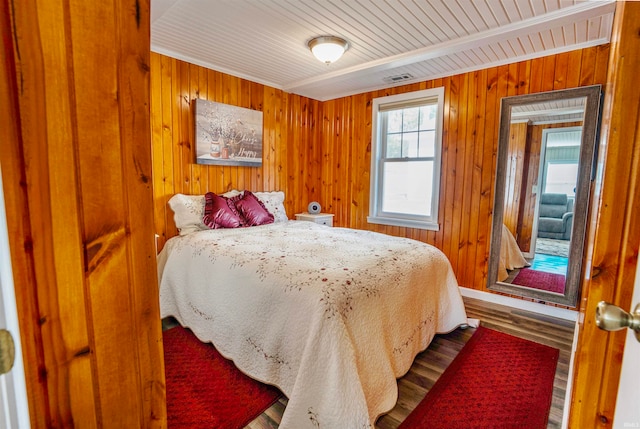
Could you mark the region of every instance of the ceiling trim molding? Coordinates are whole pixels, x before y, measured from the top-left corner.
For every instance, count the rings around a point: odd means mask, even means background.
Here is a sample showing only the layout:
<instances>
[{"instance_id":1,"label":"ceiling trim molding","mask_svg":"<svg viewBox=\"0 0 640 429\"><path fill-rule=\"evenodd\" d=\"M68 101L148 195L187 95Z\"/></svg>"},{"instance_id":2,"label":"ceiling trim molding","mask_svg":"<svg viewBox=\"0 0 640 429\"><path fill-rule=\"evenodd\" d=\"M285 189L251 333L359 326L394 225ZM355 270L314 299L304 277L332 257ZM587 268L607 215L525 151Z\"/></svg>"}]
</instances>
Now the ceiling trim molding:
<instances>
[{"instance_id":1,"label":"ceiling trim molding","mask_svg":"<svg viewBox=\"0 0 640 429\"><path fill-rule=\"evenodd\" d=\"M216 71L264 85L275 88L275 89L284 90L282 85L256 78L255 76L245 75L236 71L217 66L208 62L199 60L190 56L178 53L177 52L159 47L151 43L150 51L160 54L206 68L211 70Z\"/></svg>"},{"instance_id":2,"label":"ceiling trim molding","mask_svg":"<svg viewBox=\"0 0 640 429\"><path fill-rule=\"evenodd\" d=\"M150 9L151 21L152 23L157 20L161 18L166 12L176 5L179 0L153 0L153 4Z\"/></svg>"},{"instance_id":3,"label":"ceiling trim molding","mask_svg":"<svg viewBox=\"0 0 640 429\"><path fill-rule=\"evenodd\" d=\"M513 57L502 60L465 68L457 69L453 72L446 72L430 75L427 80L432 80L466 73L489 68L501 66L546 56L554 55L572 51L606 44L611 41L607 38L603 38L582 43L549 50L542 52ZM315 97L308 94L312 91L303 87L293 88L284 88L285 91L315 99L319 101L326 101L338 98L406 85L415 82L403 82L393 85L386 84L381 81L380 85L371 86L354 91L346 92L342 92L328 93L326 89L331 87L331 81L327 81L322 91L324 96L320 97Z\"/></svg>"},{"instance_id":4,"label":"ceiling trim molding","mask_svg":"<svg viewBox=\"0 0 640 429\"><path fill-rule=\"evenodd\" d=\"M458 52L462 49L472 49L489 44L523 36L554 28L577 19L589 19L609 14L615 11L615 0L605 0L601 1L590 1L518 22L424 48L351 67L299 81L283 86L284 91L298 93L305 86L328 82L334 79L364 72L378 72L436 58ZM568 50L579 49L577 44L571 46ZM543 55L549 55L553 52L549 50ZM493 66L486 63L482 68ZM514 62L514 58L510 58L508 62ZM540 56L534 55L529 57Z\"/></svg>"},{"instance_id":5,"label":"ceiling trim molding","mask_svg":"<svg viewBox=\"0 0 640 429\"><path fill-rule=\"evenodd\" d=\"M302 87L284 87L276 83L258 79L254 76L244 75L231 70L218 67L213 64L190 57L173 51L158 47L152 44L151 51L160 54L209 69L261 84L290 93L299 95L322 102L338 98L344 97L390 88L406 85L408 82L401 82L391 85L385 83L381 81L380 85L371 86L359 89L355 91L339 91L332 93L327 92L327 87L331 87L331 81L325 82L327 86L322 89L323 96L319 97L312 96L308 88ZM513 57L502 60L462 69L458 69L454 72L446 72L435 74L424 80L432 80L446 77L509 64L528 60L596 46L605 44L611 41L607 38L599 39L542 52ZM321 82L313 82L315 85Z\"/></svg>"}]
</instances>

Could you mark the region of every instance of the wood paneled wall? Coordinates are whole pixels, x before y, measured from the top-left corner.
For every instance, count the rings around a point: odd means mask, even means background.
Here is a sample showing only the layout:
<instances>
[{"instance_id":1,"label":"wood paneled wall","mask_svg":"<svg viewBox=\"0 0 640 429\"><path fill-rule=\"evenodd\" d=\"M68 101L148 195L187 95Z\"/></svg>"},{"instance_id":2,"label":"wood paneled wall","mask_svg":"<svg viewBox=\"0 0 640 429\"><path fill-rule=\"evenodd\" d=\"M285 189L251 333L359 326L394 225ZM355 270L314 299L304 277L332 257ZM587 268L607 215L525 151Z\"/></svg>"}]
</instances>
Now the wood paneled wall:
<instances>
[{"instance_id":1,"label":"wood paneled wall","mask_svg":"<svg viewBox=\"0 0 640 429\"><path fill-rule=\"evenodd\" d=\"M485 291L490 237L499 118L500 99L505 96L517 95L605 83L609 51L608 44L590 48L405 86L332 100L323 103L322 150L322 184L319 201L327 210L336 214L336 225L375 230L390 234L418 239L434 245L443 250L451 262L460 285ZM368 213L371 140L371 101L376 97L430 88L444 85L445 97L443 147L440 212L440 230L436 232L368 224L365 219Z\"/></svg>"},{"instance_id":2,"label":"wood paneled wall","mask_svg":"<svg viewBox=\"0 0 640 429\"><path fill-rule=\"evenodd\" d=\"M285 190L287 197L286 208L290 217L306 208L309 201L318 200L325 211L335 214L334 225L371 230L417 239L437 246L447 255L462 286L482 290L486 288L500 105L501 97L605 83L609 46L594 47L434 80L319 102L213 71L154 53L151 59L152 89L152 118L156 223L161 247L166 239L176 234L171 212L165 202L176 192L198 194L210 190L220 192L233 188L261 190ZM370 174L372 98L444 86L445 98L440 215L440 231L432 231L368 224ZM191 100L197 97L264 111L265 142L263 168L202 166L193 164Z\"/></svg>"},{"instance_id":3,"label":"wood paneled wall","mask_svg":"<svg viewBox=\"0 0 640 429\"><path fill-rule=\"evenodd\" d=\"M520 212L523 182L526 176L525 170L529 167L526 161L528 137L527 139L528 123L515 123L510 125L510 135L505 172L505 195L504 204L503 223L511 232L516 239L518 239L518 220Z\"/></svg>"},{"instance_id":4,"label":"wood paneled wall","mask_svg":"<svg viewBox=\"0 0 640 429\"><path fill-rule=\"evenodd\" d=\"M27 0L16 1L0 0L1 44L0 152L10 248L32 428L145 428L166 427L164 366L153 234L148 214L152 212L151 153L149 120L149 1L117 0L94 2L74 2Z\"/></svg>"},{"instance_id":5,"label":"wood paneled wall","mask_svg":"<svg viewBox=\"0 0 640 429\"><path fill-rule=\"evenodd\" d=\"M209 191L220 193L233 189L260 191L283 190L286 196L285 207L290 217L306 208L307 202L318 198L320 179L320 136L317 125L320 112L320 102L221 73L151 52L151 66L153 169L155 223L161 249L167 239L177 234L171 211L166 202L176 193L203 194ZM193 99L203 99L263 111L263 163L261 167L224 167L195 164Z\"/></svg>"}]
</instances>

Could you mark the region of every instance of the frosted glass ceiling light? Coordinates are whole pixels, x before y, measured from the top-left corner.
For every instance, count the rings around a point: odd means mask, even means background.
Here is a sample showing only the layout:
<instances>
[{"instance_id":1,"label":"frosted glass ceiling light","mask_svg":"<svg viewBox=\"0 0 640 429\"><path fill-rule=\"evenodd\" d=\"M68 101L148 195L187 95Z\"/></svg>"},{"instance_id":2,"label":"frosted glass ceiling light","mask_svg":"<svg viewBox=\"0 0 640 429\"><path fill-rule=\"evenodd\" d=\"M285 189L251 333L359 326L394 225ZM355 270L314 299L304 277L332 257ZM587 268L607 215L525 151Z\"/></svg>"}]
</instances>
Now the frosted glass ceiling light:
<instances>
[{"instance_id":1,"label":"frosted glass ceiling light","mask_svg":"<svg viewBox=\"0 0 640 429\"><path fill-rule=\"evenodd\" d=\"M311 39L308 43L309 48L317 59L327 64L333 63L339 59L348 48L348 42L341 38L334 36L322 36Z\"/></svg>"}]
</instances>

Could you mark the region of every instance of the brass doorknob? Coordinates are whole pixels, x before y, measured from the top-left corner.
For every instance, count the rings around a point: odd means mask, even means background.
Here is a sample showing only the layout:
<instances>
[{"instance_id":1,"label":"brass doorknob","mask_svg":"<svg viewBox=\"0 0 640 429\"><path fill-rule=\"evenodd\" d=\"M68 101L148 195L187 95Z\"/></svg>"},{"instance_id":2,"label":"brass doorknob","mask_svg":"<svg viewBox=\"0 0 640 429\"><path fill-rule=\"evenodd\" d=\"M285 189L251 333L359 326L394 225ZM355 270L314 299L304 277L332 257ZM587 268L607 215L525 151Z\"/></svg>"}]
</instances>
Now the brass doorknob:
<instances>
[{"instance_id":1,"label":"brass doorknob","mask_svg":"<svg viewBox=\"0 0 640 429\"><path fill-rule=\"evenodd\" d=\"M13 339L9 331L4 329L0 329L0 375L4 374L9 372L13 366L15 357L15 347Z\"/></svg>"},{"instance_id":2,"label":"brass doorknob","mask_svg":"<svg viewBox=\"0 0 640 429\"><path fill-rule=\"evenodd\" d=\"M638 341L640 342L640 304L636 305L633 313L627 312L619 307L601 300L597 305L596 310L596 325L601 329L608 331L616 331L627 327L633 330Z\"/></svg>"}]
</instances>

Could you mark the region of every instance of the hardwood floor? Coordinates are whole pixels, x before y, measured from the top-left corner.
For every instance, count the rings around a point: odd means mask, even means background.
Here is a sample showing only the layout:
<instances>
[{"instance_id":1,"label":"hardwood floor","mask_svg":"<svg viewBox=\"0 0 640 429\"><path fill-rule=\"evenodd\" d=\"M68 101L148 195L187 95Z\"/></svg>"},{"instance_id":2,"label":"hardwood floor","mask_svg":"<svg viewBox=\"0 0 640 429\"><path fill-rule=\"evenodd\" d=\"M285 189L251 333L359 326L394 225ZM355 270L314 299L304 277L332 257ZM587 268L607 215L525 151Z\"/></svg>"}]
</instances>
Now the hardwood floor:
<instances>
[{"instance_id":1,"label":"hardwood floor","mask_svg":"<svg viewBox=\"0 0 640 429\"><path fill-rule=\"evenodd\" d=\"M574 322L558 319L465 297L464 300L468 317L480 319L483 326L512 335L558 348L560 352L555 378L552 405L549 418L548 429L561 428L568 373L569 363L574 331ZM437 335L427 350L418 355L408 373L398 381L399 397L395 408L377 420L375 429L395 429L418 404L473 334L475 328L457 329L447 335ZM282 398L248 425L244 429L272 429L277 428L286 405L286 398Z\"/></svg>"}]
</instances>

